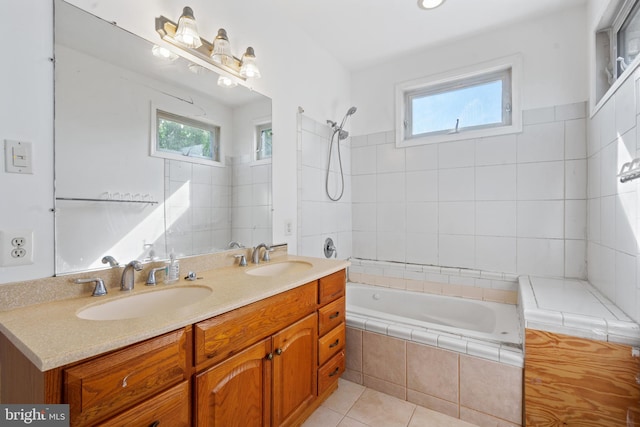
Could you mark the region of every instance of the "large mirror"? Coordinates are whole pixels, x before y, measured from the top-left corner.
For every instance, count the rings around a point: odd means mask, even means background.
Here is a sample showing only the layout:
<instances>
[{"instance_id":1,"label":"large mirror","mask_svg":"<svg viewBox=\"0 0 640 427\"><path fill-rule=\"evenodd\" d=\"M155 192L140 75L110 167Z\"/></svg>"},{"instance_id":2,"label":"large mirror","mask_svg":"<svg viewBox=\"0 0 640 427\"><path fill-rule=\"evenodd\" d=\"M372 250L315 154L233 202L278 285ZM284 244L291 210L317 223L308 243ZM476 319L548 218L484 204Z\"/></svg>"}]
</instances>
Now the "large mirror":
<instances>
[{"instance_id":1,"label":"large mirror","mask_svg":"<svg viewBox=\"0 0 640 427\"><path fill-rule=\"evenodd\" d=\"M179 57L173 60L152 55L153 44L60 0L55 0L55 147L56 275L104 267L101 259L108 254L123 264L135 259L146 261L168 258L170 254L186 256L227 250L233 240L245 246L272 241L271 164L270 160L271 100L241 85L231 88L217 86L218 74Z\"/></svg>"}]
</instances>

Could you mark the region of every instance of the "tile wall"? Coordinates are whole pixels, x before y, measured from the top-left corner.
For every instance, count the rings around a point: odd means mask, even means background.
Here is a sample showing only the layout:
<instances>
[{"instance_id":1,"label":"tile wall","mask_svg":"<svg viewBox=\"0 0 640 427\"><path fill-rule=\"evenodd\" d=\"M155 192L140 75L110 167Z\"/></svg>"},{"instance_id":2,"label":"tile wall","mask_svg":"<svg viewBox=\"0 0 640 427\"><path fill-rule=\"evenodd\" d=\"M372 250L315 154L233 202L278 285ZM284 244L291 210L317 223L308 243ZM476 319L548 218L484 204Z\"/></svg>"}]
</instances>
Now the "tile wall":
<instances>
[{"instance_id":1,"label":"tile wall","mask_svg":"<svg viewBox=\"0 0 640 427\"><path fill-rule=\"evenodd\" d=\"M353 217L353 256L359 258L427 265L447 266L507 273L586 278L586 213L587 209L586 104L578 103L525 111L523 132L519 134L397 149L394 131L352 137L351 158Z\"/></svg>"},{"instance_id":2,"label":"tile wall","mask_svg":"<svg viewBox=\"0 0 640 427\"><path fill-rule=\"evenodd\" d=\"M332 131L328 124L318 122L302 114L298 114L298 255L324 257L323 247L326 237L332 237L340 259L346 259L352 256L352 228L351 153L350 138L340 141L341 154L344 177L344 195L339 201L331 201L325 191L326 174L329 155L329 144ZM340 193L341 183L336 145L334 140L329 179L329 193L335 198Z\"/></svg>"},{"instance_id":3,"label":"tile wall","mask_svg":"<svg viewBox=\"0 0 640 427\"><path fill-rule=\"evenodd\" d=\"M503 364L450 351L354 328L347 328L347 355L345 379L442 413L481 425L520 426L522 422L522 368Z\"/></svg>"},{"instance_id":4,"label":"tile wall","mask_svg":"<svg viewBox=\"0 0 640 427\"><path fill-rule=\"evenodd\" d=\"M640 323L640 267L638 239L639 227L639 179L621 184L617 176L623 164L640 156L637 126L637 120L640 109L638 79L640 75L638 69L593 113L588 125L588 184L587 188L588 206L588 254L587 261L589 282L595 286L629 316Z\"/></svg>"}]
</instances>

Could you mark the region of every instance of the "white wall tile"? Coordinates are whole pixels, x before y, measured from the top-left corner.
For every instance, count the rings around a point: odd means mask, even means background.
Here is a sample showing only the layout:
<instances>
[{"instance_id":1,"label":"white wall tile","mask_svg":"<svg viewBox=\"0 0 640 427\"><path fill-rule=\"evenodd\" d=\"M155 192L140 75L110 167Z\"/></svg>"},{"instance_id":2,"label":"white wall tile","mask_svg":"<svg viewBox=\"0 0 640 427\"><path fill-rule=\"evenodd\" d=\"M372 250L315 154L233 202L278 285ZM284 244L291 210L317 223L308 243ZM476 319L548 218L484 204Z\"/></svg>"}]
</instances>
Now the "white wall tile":
<instances>
[{"instance_id":1,"label":"white wall tile","mask_svg":"<svg viewBox=\"0 0 640 427\"><path fill-rule=\"evenodd\" d=\"M478 201L476 204L476 235L511 237L516 236L516 226L517 210L515 201Z\"/></svg>"},{"instance_id":2,"label":"white wall tile","mask_svg":"<svg viewBox=\"0 0 640 427\"><path fill-rule=\"evenodd\" d=\"M468 168L440 169L438 179L438 192L440 201L467 201L474 200L475 188L475 177L474 166Z\"/></svg>"},{"instance_id":3,"label":"white wall tile","mask_svg":"<svg viewBox=\"0 0 640 427\"><path fill-rule=\"evenodd\" d=\"M406 230L406 209L404 203L377 203L377 232L395 232L404 234Z\"/></svg>"},{"instance_id":4,"label":"white wall tile","mask_svg":"<svg viewBox=\"0 0 640 427\"><path fill-rule=\"evenodd\" d=\"M377 174L376 186L377 194L377 202L405 202L405 174L400 172L398 173L391 173Z\"/></svg>"},{"instance_id":5,"label":"white wall tile","mask_svg":"<svg viewBox=\"0 0 640 427\"><path fill-rule=\"evenodd\" d=\"M583 119L569 120L564 123L565 127L565 159L583 159L587 157L587 144L586 119L582 118Z\"/></svg>"},{"instance_id":6,"label":"white wall tile","mask_svg":"<svg viewBox=\"0 0 640 427\"><path fill-rule=\"evenodd\" d=\"M588 210L587 214L588 226L588 239L593 242L600 243L601 238L600 231L601 220L600 211L600 206L601 198L588 199Z\"/></svg>"},{"instance_id":7,"label":"white wall tile","mask_svg":"<svg viewBox=\"0 0 640 427\"><path fill-rule=\"evenodd\" d=\"M375 173L370 175L366 175L352 176L351 178L353 190L353 197L352 201L355 203L375 203L377 200L377 194L376 183L377 181ZM303 187L302 191L304 196L305 189Z\"/></svg>"},{"instance_id":8,"label":"white wall tile","mask_svg":"<svg viewBox=\"0 0 640 427\"><path fill-rule=\"evenodd\" d=\"M538 200L563 199L564 195L564 161L550 162L518 164L517 171L517 200Z\"/></svg>"},{"instance_id":9,"label":"white wall tile","mask_svg":"<svg viewBox=\"0 0 640 427\"><path fill-rule=\"evenodd\" d=\"M484 166L475 168L475 183L476 187L475 200L516 200L516 182L517 172L516 165L498 165L496 166Z\"/></svg>"},{"instance_id":10,"label":"white wall tile","mask_svg":"<svg viewBox=\"0 0 640 427\"><path fill-rule=\"evenodd\" d=\"M637 257L620 252L616 252L615 259L615 270L616 274L615 283L615 304L628 315L632 315L636 310L636 285L637 281L636 276L637 271L636 262Z\"/></svg>"},{"instance_id":11,"label":"white wall tile","mask_svg":"<svg viewBox=\"0 0 640 427\"><path fill-rule=\"evenodd\" d=\"M406 262L406 242L405 244L406 237L406 233L388 232L379 232L376 234L377 244L376 259L386 261Z\"/></svg>"},{"instance_id":12,"label":"white wall tile","mask_svg":"<svg viewBox=\"0 0 640 427\"><path fill-rule=\"evenodd\" d=\"M354 231L364 231L375 232L377 225L377 218L376 203L353 203L352 210L352 222Z\"/></svg>"},{"instance_id":13,"label":"white wall tile","mask_svg":"<svg viewBox=\"0 0 640 427\"><path fill-rule=\"evenodd\" d=\"M526 125L532 124L541 123L551 122L555 120L555 107L547 107L543 108L525 110L523 113L523 123Z\"/></svg>"},{"instance_id":14,"label":"white wall tile","mask_svg":"<svg viewBox=\"0 0 640 427\"><path fill-rule=\"evenodd\" d=\"M406 155L406 167L407 171L426 170L438 169L438 144L428 144L417 146L409 147L405 149Z\"/></svg>"},{"instance_id":15,"label":"white wall tile","mask_svg":"<svg viewBox=\"0 0 640 427\"><path fill-rule=\"evenodd\" d=\"M599 136L600 148L604 147L615 140L617 137L617 132L615 124L615 102L606 102L601 108L598 113L598 124Z\"/></svg>"},{"instance_id":16,"label":"white wall tile","mask_svg":"<svg viewBox=\"0 0 640 427\"><path fill-rule=\"evenodd\" d=\"M513 273L517 272L516 254L517 252L517 243L516 238L508 237L476 236L476 268L482 270Z\"/></svg>"},{"instance_id":17,"label":"white wall tile","mask_svg":"<svg viewBox=\"0 0 640 427\"><path fill-rule=\"evenodd\" d=\"M519 201L517 207L517 237L544 238L564 238L564 201Z\"/></svg>"},{"instance_id":18,"label":"white wall tile","mask_svg":"<svg viewBox=\"0 0 640 427\"><path fill-rule=\"evenodd\" d=\"M587 159L582 159L580 160L567 160L565 163L565 199L585 199L587 196Z\"/></svg>"},{"instance_id":19,"label":"white wall tile","mask_svg":"<svg viewBox=\"0 0 640 427\"><path fill-rule=\"evenodd\" d=\"M439 265L438 250L438 235L431 233L424 233L409 231L406 235L406 262L411 263L429 265Z\"/></svg>"},{"instance_id":20,"label":"white wall tile","mask_svg":"<svg viewBox=\"0 0 640 427\"><path fill-rule=\"evenodd\" d=\"M600 185L600 173L601 175L600 159L601 151L588 158L587 165L587 194L588 198L593 198L601 196Z\"/></svg>"},{"instance_id":21,"label":"white wall tile","mask_svg":"<svg viewBox=\"0 0 640 427\"><path fill-rule=\"evenodd\" d=\"M438 222L438 202L407 202L406 207L406 230L408 234L415 233L426 233L437 234L439 225Z\"/></svg>"},{"instance_id":22,"label":"white wall tile","mask_svg":"<svg viewBox=\"0 0 640 427\"><path fill-rule=\"evenodd\" d=\"M365 259L376 259L376 232L369 232L353 231L353 253L354 257Z\"/></svg>"},{"instance_id":23,"label":"white wall tile","mask_svg":"<svg viewBox=\"0 0 640 427\"><path fill-rule=\"evenodd\" d=\"M616 211L616 201L615 196L608 196L600 199L600 240L601 244L609 248L615 248L616 233L615 231Z\"/></svg>"},{"instance_id":24,"label":"white wall tile","mask_svg":"<svg viewBox=\"0 0 640 427\"><path fill-rule=\"evenodd\" d=\"M475 140L465 140L459 141L438 144L438 167L441 169L465 167L474 166L475 162L475 148L476 144Z\"/></svg>"},{"instance_id":25,"label":"white wall tile","mask_svg":"<svg viewBox=\"0 0 640 427\"><path fill-rule=\"evenodd\" d=\"M475 202L471 201L465 202L440 202L438 207L439 215L439 232L445 234L465 234L470 235L475 234Z\"/></svg>"},{"instance_id":26,"label":"white wall tile","mask_svg":"<svg viewBox=\"0 0 640 427\"><path fill-rule=\"evenodd\" d=\"M586 117L586 102L577 102L579 103L568 104L557 106L555 108L555 120L559 121L564 120L568 120L584 118Z\"/></svg>"},{"instance_id":27,"label":"white wall tile","mask_svg":"<svg viewBox=\"0 0 640 427\"><path fill-rule=\"evenodd\" d=\"M438 201L438 170L430 170L428 171L422 171L406 172L406 200L415 202Z\"/></svg>"},{"instance_id":28,"label":"white wall tile","mask_svg":"<svg viewBox=\"0 0 640 427\"><path fill-rule=\"evenodd\" d=\"M617 133L621 135L625 133L631 128L636 126L635 84L635 80L630 78L626 80L616 92L615 97L615 125Z\"/></svg>"},{"instance_id":29,"label":"white wall tile","mask_svg":"<svg viewBox=\"0 0 640 427\"><path fill-rule=\"evenodd\" d=\"M515 134L501 136L489 137L476 140L476 162L476 166L480 166L504 164L511 164L516 163L517 153L517 138Z\"/></svg>"},{"instance_id":30,"label":"white wall tile","mask_svg":"<svg viewBox=\"0 0 640 427\"><path fill-rule=\"evenodd\" d=\"M519 274L524 274L563 277L564 272L564 240L556 239L541 239L517 238L517 270Z\"/></svg>"},{"instance_id":31,"label":"white wall tile","mask_svg":"<svg viewBox=\"0 0 640 427\"><path fill-rule=\"evenodd\" d=\"M615 196L615 249L630 254L635 254L638 252L637 211L637 197L635 193L623 193Z\"/></svg>"},{"instance_id":32,"label":"white wall tile","mask_svg":"<svg viewBox=\"0 0 640 427\"><path fill-rule=\"evenodd\" d=\"M524 126L522 133L517 136L517 156L518 162L534 162L559 160L564 159L564 122L552 122L547 123Z\"/></svg>"},{"instance_id":33,"label":"white wall tile","mask_svg":"<svg viewBox=\"0 0 640 427\"><path fill-rule=\"evenodd\" d=\"M400 172L405 172L405 150L396 148L395 144L382 144L376 146L377 152L377 173Z\"/></svg>"},{"instance_id":34,"label":"white wall tile","mask_svg":"<svg viewBox=\"0 0 640 427\"><path fill-rule=\"evenodd\" d=\"M583 280L587 278L587 268L586 259L587 255L586 253L587 249L586 240L565 240L565 271L564 273L565 277L578 278Z\"/></svg>"},{"instance_id":35,"label":"white wall tile","mask_svg":"<svg viewBox=\"0 0 640 427\"><path fill-rule=\"evenodd\" d=\"M475 236L451 235L439 234L439 264L442 266L453 266L465 268L475 268Z\"/></svg>"},{"instance_id":36,"label":"white wall tile","mask_svg":"<svg viewBox=\"0 0 640 427\"><path fill-rule=\"evenodd\" d=\"M587 236L587 200L565 200L565 233L564 237L567 239L571 239L586 240Z\"/></svg>"},{"instance_id":37,"label":"white wall tile","mask_svg":"<svg viewBox=\"0 0 640 427\"><path fill-rule=\"evenodd\" d=\"M352 175L372 174L376 172L377 162L377 148L374 146L364 146L362 147L358 147L352 148L352 156L351 169Z\"/></svg>"}]
</instances>

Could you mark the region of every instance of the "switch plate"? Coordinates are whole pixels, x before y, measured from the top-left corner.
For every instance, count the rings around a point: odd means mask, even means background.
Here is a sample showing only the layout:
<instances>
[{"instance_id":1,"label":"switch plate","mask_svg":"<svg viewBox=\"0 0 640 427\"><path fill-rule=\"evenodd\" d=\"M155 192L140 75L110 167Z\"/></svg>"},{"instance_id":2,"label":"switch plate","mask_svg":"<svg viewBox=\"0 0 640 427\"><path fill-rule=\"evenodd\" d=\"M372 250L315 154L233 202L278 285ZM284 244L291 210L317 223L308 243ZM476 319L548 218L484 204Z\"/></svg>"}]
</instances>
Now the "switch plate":
<instances>
[{"instance_id":1,"label":"switch plate","mask_svg":"<svg viewBox=\"0 0 640 427\"><path fill-rule=\"evenodd\" d=\"M5 171L10 173L31 174L33 173L32 168L32 144L29 142L9 140L5 140Z\"/></svg>"},{"instance_id":2,"label":"switch plate","mask_svg":"<svg viewBox=\"0 0 640 427\"><path fill-rule=\"evenodd\" d=\"M33 230L22 229L22 230L0 231L0 266L15 266L33 264Z\"/></svg>"}]
</instances>

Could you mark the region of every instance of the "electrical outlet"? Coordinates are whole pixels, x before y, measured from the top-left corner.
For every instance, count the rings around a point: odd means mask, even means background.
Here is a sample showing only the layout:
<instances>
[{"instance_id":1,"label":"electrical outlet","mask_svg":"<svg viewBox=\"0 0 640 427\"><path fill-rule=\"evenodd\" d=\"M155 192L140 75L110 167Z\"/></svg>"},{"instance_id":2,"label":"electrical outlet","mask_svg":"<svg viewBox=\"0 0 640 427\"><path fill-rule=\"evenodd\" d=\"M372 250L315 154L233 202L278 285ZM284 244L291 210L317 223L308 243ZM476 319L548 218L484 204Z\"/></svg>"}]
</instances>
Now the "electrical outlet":
<instances>
[{"instance_id":1,"label":"electrical outlet","mask_svg":"<svg viewBox=\"0 0 640 427\"><path fill-rule=\"evenodd\" d=\"M33 230L24 230L0 231L0 266L15 266L33 264Z\"/></svg>"}]
</instances>

